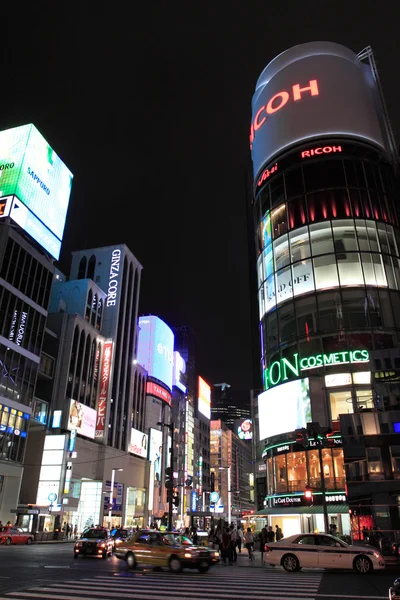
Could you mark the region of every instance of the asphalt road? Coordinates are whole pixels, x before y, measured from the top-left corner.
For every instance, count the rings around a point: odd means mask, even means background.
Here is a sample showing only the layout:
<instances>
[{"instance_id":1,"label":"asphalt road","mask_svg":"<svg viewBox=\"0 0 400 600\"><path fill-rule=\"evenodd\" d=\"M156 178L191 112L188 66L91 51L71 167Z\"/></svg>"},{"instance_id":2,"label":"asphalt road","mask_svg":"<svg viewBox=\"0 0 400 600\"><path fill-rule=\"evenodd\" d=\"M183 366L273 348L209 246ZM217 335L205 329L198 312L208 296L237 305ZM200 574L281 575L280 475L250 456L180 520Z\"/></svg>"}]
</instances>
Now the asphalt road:
<instances>
[{"instance_id":1,"label":"asphalt road","mask_svg":"<svg viewBox=\"0 0 400 600\"><path fill-rule=\"evenodd\" d=\"M37 544L30 546L0 546L0 599L27 600L67 600L126 599L167 600L207 598L213 600L228 600L247 597L251 600L354 600L358 599L387 600L389 586L400 573L400 564L383 571L364 576L352 572L340 571L304 570L290 575L280 568L262 567L259 552L254 563L250 563L246 554L239 555L237 566L217 565L206 574L202 575L194 571L185 571L177 576L166 571L156 572L149 570L128 571L124 563L115 557L103 561L100 557L73 559L73 544Z\"/></svg>"}]
</instances>

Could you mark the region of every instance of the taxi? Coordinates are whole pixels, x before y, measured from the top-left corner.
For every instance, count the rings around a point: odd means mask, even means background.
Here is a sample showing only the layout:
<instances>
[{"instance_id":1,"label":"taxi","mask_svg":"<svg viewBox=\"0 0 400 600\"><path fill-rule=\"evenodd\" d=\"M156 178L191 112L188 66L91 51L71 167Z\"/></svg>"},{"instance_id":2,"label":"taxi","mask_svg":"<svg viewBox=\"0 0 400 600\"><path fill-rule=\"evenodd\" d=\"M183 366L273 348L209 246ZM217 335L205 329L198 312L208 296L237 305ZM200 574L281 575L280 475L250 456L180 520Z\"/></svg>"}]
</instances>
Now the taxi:
<instances>
[{"instance_id":1,"label":"taxi","mask_svg":"<svg viewBox=\"0 0 400 600\"><path fill-rule=\"evenodd\" d=\"M10 526L0 527L0 544L10 545L13 544L31 544L34 540L34 536L30 533L23 530L22 528Z\"/></svg>"},{"instance_id":2,"label":"taxi","mask_svg":"<svg viewBox=\"0 0 400 600\"><path fill-rule=\"evenodd\" d=\"M78 541L77 540L74 546L74 557L76 560L80 556L100 556L104 559L112 555L114 545L114 541L107 529L100 527L93 527L85 530Z\"/></svg>"},{"instance_id":3,"label":"taxi","mask_svg":"<svg viewBox=\"0 0 400 600\"><path fill-rule=\"evenodd\" d=\"M173 572L178 573L184 568L196 569L203 573L207 572L211 566L217 563L219 559L219 552L212 549L193 545L189 539L176 532L164 532L149 530L143 530L136 533L129 539L120 543L115 550L115 556L120 559L125 560L128 567L133 569L138 565L148 565L156 567L167 567Z\"/></svg>"},{"instance_id":4,"label":"taxi","mask_svg":"<svg viewBox=\"0 0 400 600\"><path fill-rule=\"evenodd\" d=\"M329 534L303 533L290 536L273 543L267 543L264 548L264 563L274 566L282 566L286 571L291 572L297 571L303 568L352 569L359 573L364 574L377 570L381 570L385 568L384 558L375 547L367 545L348 545L340 539Z\"/></svg>"}]
</instances>

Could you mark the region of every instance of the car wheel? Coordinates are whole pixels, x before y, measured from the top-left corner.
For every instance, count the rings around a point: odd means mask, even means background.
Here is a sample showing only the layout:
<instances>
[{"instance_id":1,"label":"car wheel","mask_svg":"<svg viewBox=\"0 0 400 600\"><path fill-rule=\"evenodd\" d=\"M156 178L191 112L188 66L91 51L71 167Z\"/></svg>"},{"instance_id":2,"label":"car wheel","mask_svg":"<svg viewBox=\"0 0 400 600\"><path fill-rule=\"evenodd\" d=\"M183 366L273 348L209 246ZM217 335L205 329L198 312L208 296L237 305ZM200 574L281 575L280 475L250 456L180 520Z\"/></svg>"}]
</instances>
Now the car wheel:
<instances>
[{"instance_id":1,"label":"car wheel","mask_svg":"<svg viewBox=\"0 0 400 600\"><path fill-rule=\"evenodd\" d=\"M133 569L135 569L137 563L134 555L132 552L129 552L126 557L126 561L128 568Z\"/></svg>"},{"instance_id":2,"label":"car wheel","mask_svg":"<svg viewBox=\"0 0 400 600\"><path fill-rule=\"evenodd\" d=\"M7 538L5 542L6 545L11 545L12 541L11 538Z\"/></svg>"},{"instance_id":3,"label":"car wheel","mask_svg":"<svg viewBox=\"0 0 400 600\"><path fill-rule=\"evenodd\" d=\"M200 573L204 573L208 572L209 568L208 564L207 566L199 566L198 570L199 570Z\"/></svg>"},{"instance_id":4,"label":"car wheel","mask_svg":"<svg viewBox=\"0 0 400 600\"><path fill-rule=\"evenodd\" d=\"M358 573L365 574L369 573L373 570L373 566L370 560L367 556L362 555L358 555L354 560L353 564L354 568Z\"/></svg>"},{"instance_id":5,"label":"car wheel","mask_svg":"<svg viewBox=\"0 0 400 600\"><path fill-rule=\"evenodd\" d=\"M27 542L25 542L29 545L32 544L32 539L30 536L28 539L27 537Z\"/></svg>"},{"instance_id":6,"label":"car wheel","mask_svg":"<svg viewBox=\"0 0 400 600\"><path fill-rule=\"evenodd\" d=\"M182 569L182 565L180 559L176 556L172 556L169 561L169 567L171 571L175 573L179 573Z\"/></svg>"},{"instance_id":7,"label":"car wheel","mask_svg":"<svg viewBox=\"0 0 400 600\"><path fill-rule=\"evenodd\" d=\"M283 556L281 563L284 569L289 572L293 572L298 571L300 567L299 562L296 556L292 554L287 554Z\"/></svg>"}]
</instances>

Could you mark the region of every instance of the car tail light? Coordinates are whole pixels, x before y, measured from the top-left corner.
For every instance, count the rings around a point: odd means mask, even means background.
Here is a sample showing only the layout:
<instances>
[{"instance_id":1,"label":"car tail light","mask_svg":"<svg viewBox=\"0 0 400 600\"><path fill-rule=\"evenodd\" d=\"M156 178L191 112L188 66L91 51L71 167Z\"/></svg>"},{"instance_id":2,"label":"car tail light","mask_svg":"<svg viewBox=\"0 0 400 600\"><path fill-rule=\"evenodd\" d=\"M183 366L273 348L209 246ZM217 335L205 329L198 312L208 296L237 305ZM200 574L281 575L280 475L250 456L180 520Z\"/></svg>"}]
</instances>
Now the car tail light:
<instances>
[{"instance_id":1,"label":"car tail light","mask_svg":"<svg viewBox=\"0 0 400 600\"><path fill-rule=\"evenodd\" d=\"M264 552L271 552L271 550L267 544L264 546Z\"/></svg>"}]
</instances>

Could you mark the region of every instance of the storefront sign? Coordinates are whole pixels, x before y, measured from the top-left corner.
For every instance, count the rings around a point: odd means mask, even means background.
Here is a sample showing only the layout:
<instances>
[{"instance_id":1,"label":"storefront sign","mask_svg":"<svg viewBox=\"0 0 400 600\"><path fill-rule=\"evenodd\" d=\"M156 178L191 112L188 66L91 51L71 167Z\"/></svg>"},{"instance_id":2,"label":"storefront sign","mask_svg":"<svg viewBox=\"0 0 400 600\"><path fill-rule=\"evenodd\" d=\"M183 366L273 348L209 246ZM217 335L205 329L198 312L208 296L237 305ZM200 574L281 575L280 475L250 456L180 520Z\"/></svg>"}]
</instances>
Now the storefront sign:
<instances>
[{"instance_id":1,"label":"storefront sign","mask_svg":"<svg viewBox=\"0 0 400 600\"><path fill-rule=\"evenodd\" d=\"M303 496L297 495L299 496L293 496L273 497L272 500L272 505L275 506L301 506L303 502Z\"/></svg>"},{"instance_id":2,"label":"storefront sign","mask_svg":"<svg viewBox=\"0 0 400 600\"><path fill-rule=\"evenodd\" d=\"M301 157L302 159L312 157L316 155L321 155L339 152L340 154L342 151L342 147L340 146L323 146L302 151L301 153Z\"/></svg>"},{"instance_id":3,"label":"storefront sign","mask_svg":"<svg viewBox=\"0 0 400 600\"><path fill-rule=\"evenodd\" d=\"M97 418L95 436L97 438L101 438L104 436L107 407L108 392L109 386L111 367L113 341L108 341L104 344L101 368L100 393L99 394L97 412Z\"/></svg>"},{"instance_id":4,"label":"storefront sign","mask_svg":"<svg viewBox=\"0 0 400 600\"><path fill-rule=\"evenodd\" d=\"M166 390L159 385L151 381L147 381L146 386L146 394L154 396L162 400L171 407L171 394Z\"/></svg>"},{"instance_id":5,"label":"storefront sign","mask_svg":"<svg viewBox=\"0 0 400 600\"><path fill-rule=\"evenodd\" d=\"M274 362L268 367L264 369L263 377L265 390L291 379L302 376L304 372L315 368L333 366L352 363L361 363L369 361L369 354L368 350L348 350L326 354L314 355L300 359L298 353L294 354L291 360L284 358Z\"/></svg>"}]
</instances>

